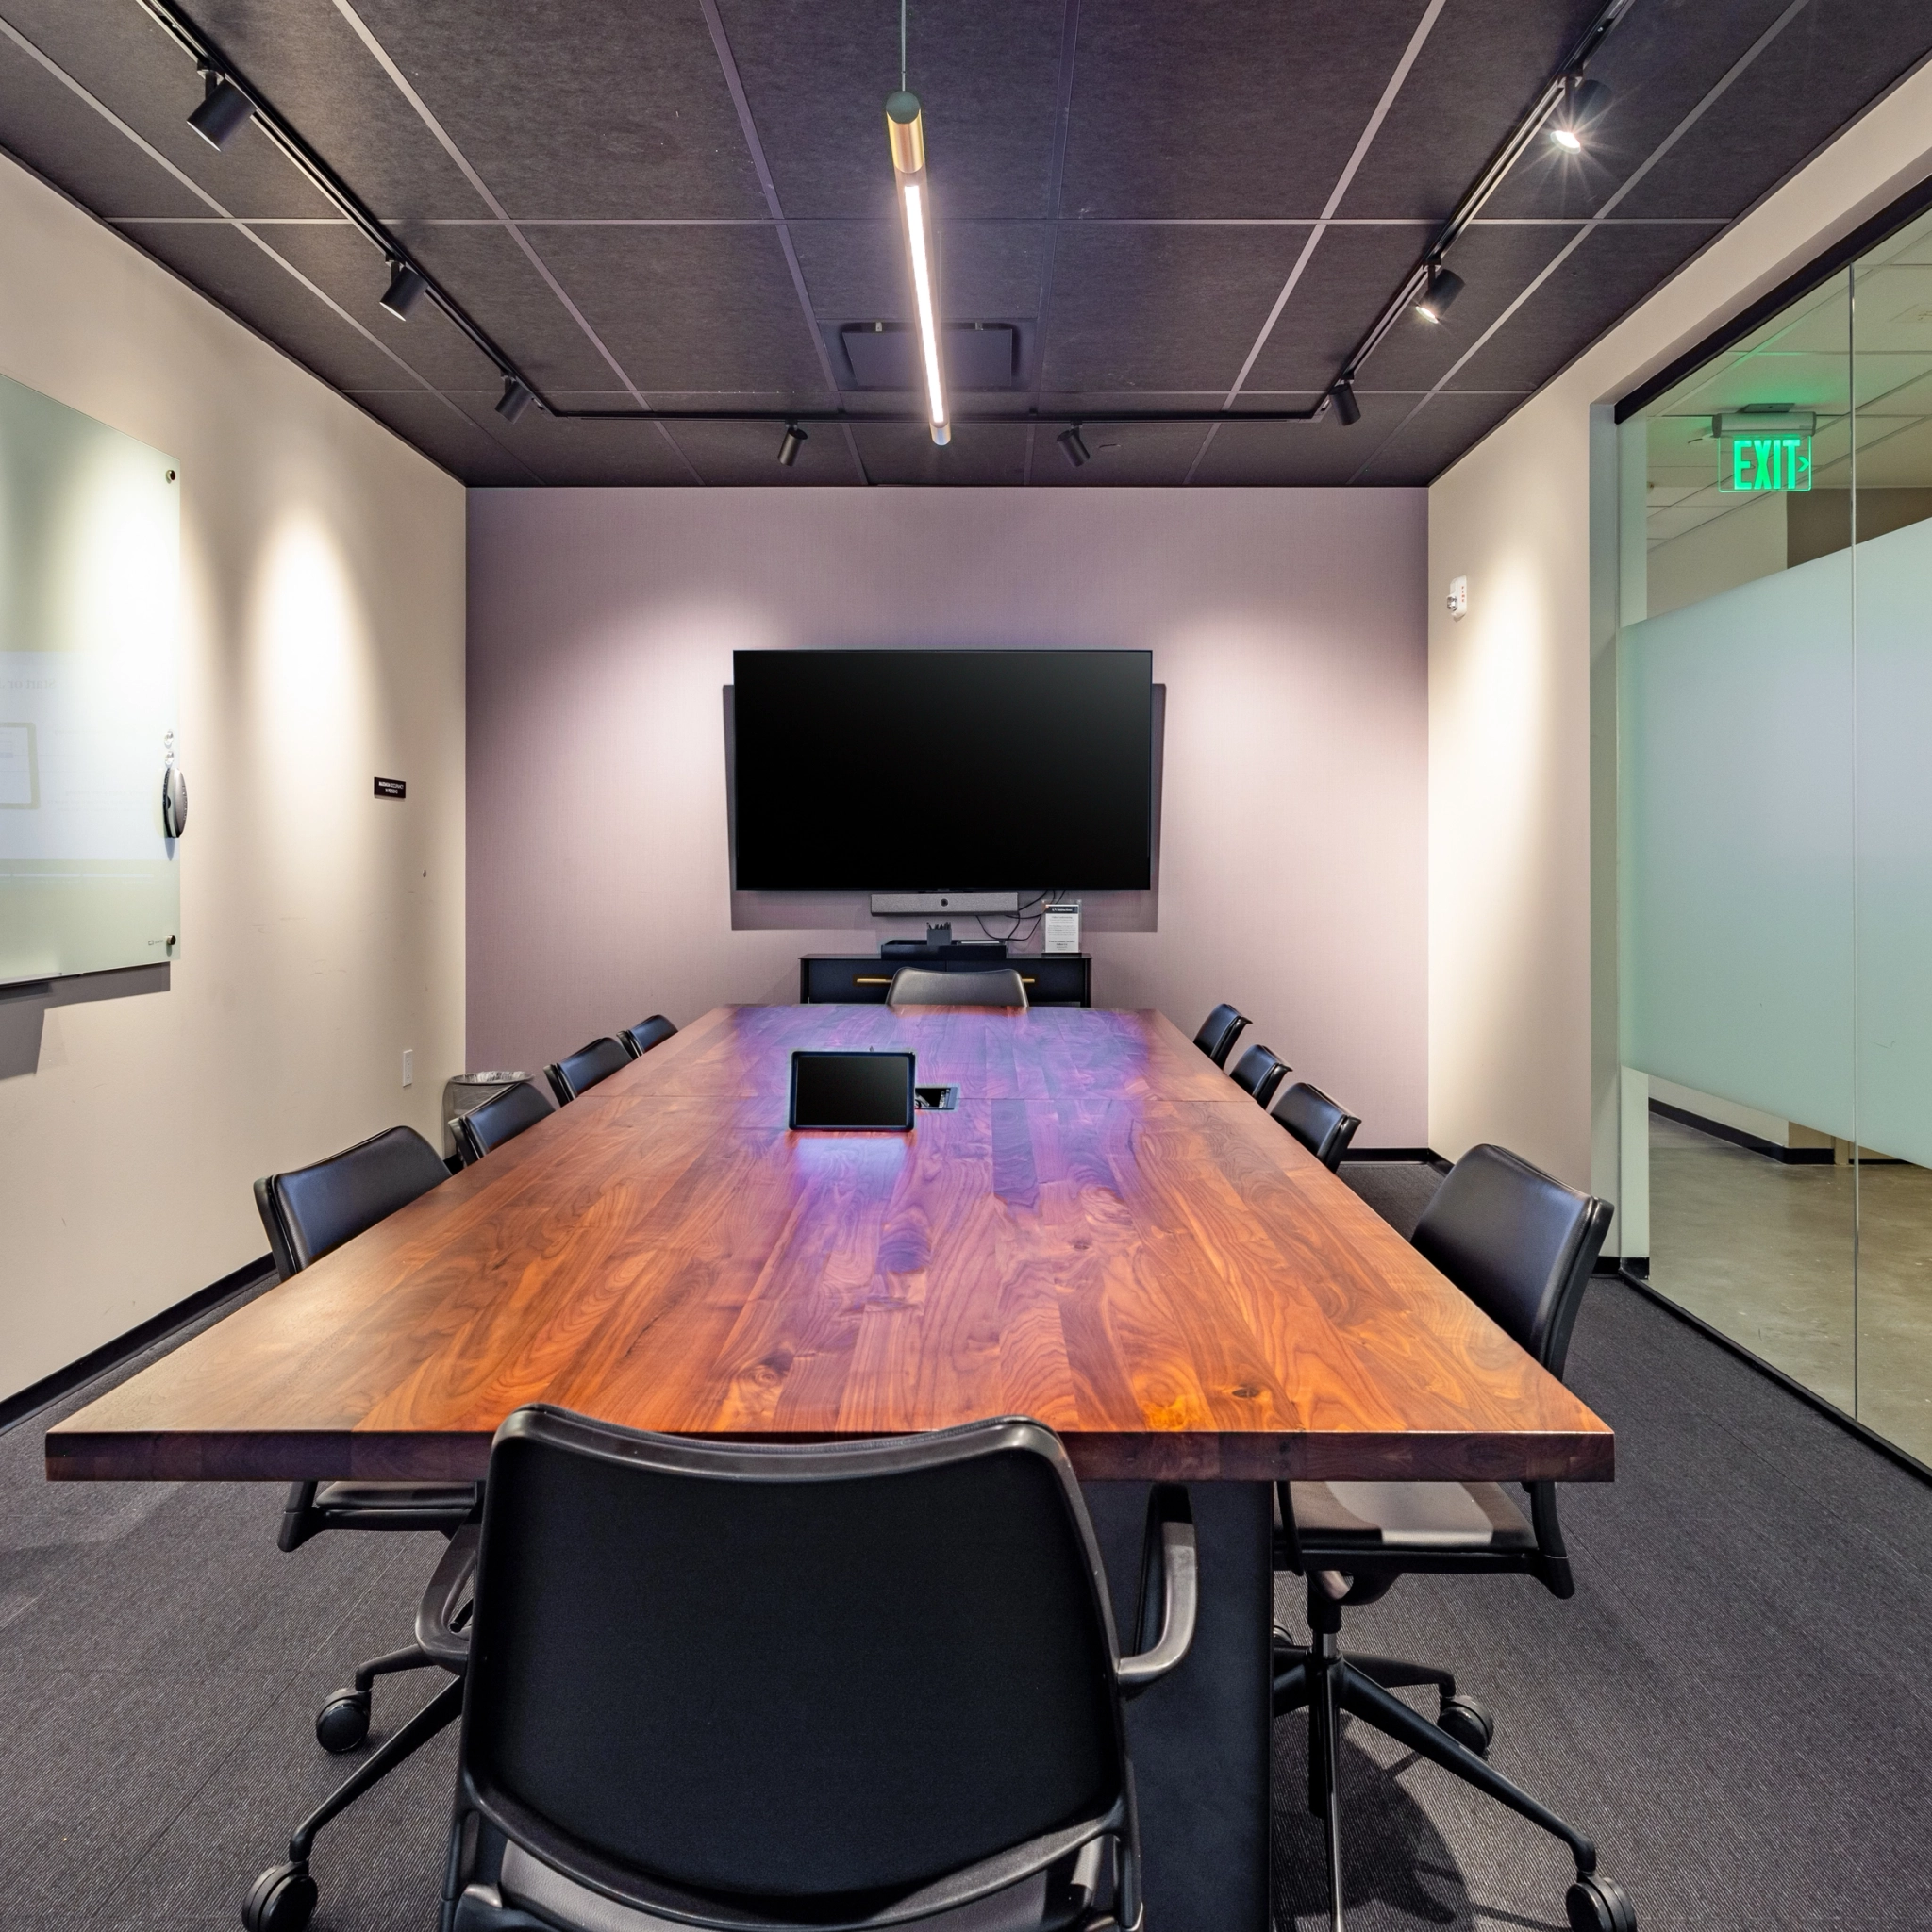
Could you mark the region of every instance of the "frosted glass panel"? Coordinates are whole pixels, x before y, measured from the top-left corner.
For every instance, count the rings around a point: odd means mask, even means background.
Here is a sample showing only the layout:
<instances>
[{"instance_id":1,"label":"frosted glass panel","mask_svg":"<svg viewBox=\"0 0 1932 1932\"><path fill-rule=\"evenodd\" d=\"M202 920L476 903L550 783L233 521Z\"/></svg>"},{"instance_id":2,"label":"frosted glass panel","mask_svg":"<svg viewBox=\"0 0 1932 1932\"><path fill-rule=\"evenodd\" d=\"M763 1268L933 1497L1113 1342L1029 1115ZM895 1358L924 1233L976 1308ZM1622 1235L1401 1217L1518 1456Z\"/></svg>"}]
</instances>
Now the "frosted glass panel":
<instances>
[{"instance_id":1,"label":"frosted glass panel","mask_svg":"<svg viewBox=\"0 0 1932 1932\"><path fill-rule=\"evenodd\" d=\"M168 734L175 727L179 486L165 456L20 384L0 376L0 983L158 962L177 956L179 893L175 843L162 835L160 797Z\"/></svg>"},{"instance_id":2,"label":"frosted glass panel","mask_svg":"<svg viewBox=\"0 0 1932 1932\"><path fill-rule=\"evenodd\" d=\"M1848 1139L1853 1138L1853 875L1851 555L1842 551L1624 628L1619 642L1621 974L1624 1062L1644 1072Z\"/></svg>"}]
</instances>

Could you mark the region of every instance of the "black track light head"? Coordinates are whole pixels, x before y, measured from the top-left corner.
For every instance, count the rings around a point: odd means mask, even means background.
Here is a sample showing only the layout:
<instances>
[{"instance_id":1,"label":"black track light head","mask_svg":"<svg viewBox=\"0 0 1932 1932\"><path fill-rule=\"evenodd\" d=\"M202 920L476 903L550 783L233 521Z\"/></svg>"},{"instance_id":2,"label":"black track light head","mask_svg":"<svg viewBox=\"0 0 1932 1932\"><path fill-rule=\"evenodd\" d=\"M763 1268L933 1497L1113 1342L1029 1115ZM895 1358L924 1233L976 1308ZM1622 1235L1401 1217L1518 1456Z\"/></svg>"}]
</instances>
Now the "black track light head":
<instances>
[{"instance_id":1,"label":"black track light head","mask_svg":"<svg viewBox=\"0 0 1932 1932\"><path fill-rule=\"evenodd\" d=\"M795 465L799 453L808 439L807 434L797 424L787 424L776 458L780 465L789 468Z\"/></svg>"},{"instance_id":2,"label":"black track light head","mask_svg":"<svg viewBox=\"0 0 1932 1932\"><path fill-rule=\"evenodd\" d=\"M503 393L495 408L497 413L509 423L514 423L535 400L532 391L516 375L506 375Z\"/></svg>"},{"instance_id":3,"label":"black track light head","mask_svg":"<svg viewBox=\"0 0 1932 1932\"><path fill-rule=\"evenodd\" d=\"M1415 306L1417 314L1431 323L1440 323L1465 287L1463 279L1439 262L1429 264L1425 286Z\"/></svg>"},{"instance_id":4,"label":"black track light head","mask_svg":"<svg viewBox=\"0 0 1932 1932\"><path fill-rule=\"evenodd\" d=\"M406 322L427 291L427 280L414 266L404 260L391 259L391 278L386 291L380 300L380 306L398 320Z\"/></svg>"},{"instance_id":5,"label":"black track light head","mask_svg":"<svg viewBox=\"0 0 1932 1932\"><path fill-rule=\"evenodd\" d=\"M1337 381L1330 393L1339 418L1344 426L1352 426L1359 422L1362 413L1350 378L1345 375Z\"/></svg>"},{"instance_id":6,"label":"black track light head","mask_svg":"<svg viewBox=\"0 0 1932 1932\"><path fill-rule=\"evenodd\" d=\"M1091 460L1091 453L1085 441L1079 425L1074 425L1063 429L1055 440L1074 469L1082 467Z\"/></svg>"},{"instance_id":7,"label":"black track light head","mask_svg":"<svg viewBox=\"0 0 1932 1932\"><path fill-rule=\"evenodd\" d=\"M251 100L234 82L211 68L201 69L205 85L204 99L187 118L190 125L217 151L225 149L250 119L254 111Z\"/></svg>"},{"instance_id":8,"label":"black track light head","mask_svg":"<svg viewBox=\"0 0 1932 1932\"><path fill-rule=\"evenodd\" d=\"M1574 75L1565 77L1562 98L1553 113L1549 125L1551 142L1568 154L1582 151L1595 124L1612 99L1611 90L1604 83Z\"/></svg>"}]
</instances>

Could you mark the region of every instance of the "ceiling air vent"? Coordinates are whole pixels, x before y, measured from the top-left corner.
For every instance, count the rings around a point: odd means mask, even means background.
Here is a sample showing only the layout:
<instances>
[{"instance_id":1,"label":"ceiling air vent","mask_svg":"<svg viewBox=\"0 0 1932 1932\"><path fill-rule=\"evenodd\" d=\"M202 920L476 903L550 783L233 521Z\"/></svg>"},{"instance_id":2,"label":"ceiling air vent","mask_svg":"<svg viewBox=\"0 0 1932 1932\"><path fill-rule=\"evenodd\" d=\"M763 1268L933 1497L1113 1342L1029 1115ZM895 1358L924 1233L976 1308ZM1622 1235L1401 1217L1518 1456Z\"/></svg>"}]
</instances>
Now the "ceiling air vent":
<instances>
[{"instance_id":1,"label":"ceiling air vent","mask_svg":"<svg viewBox=\"0 0 1932 1932\"><path fill-rule=\"evenodd\" d=\"M872 322L842 325L836 335L845 361L841 386L857 390L908 391L924 386L917 361L919 353L917 331L897 323ZM1020 386L1022 339L1019 325L1009 323L950 324L941 331L947 389L954 391L1010 391Z\"/></svg>"}]
</instances>

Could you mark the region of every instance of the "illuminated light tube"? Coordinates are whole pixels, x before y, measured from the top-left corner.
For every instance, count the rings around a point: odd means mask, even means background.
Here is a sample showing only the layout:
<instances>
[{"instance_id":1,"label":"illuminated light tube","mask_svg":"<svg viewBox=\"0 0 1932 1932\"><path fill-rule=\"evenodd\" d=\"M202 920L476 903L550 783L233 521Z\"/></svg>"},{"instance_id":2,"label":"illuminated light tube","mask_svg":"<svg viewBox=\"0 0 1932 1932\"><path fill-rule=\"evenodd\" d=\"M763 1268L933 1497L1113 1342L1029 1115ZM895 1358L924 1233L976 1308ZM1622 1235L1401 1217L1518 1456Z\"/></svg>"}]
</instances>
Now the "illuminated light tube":
<instances>
[{"instance_id":1,"label":"illuminated light tube","mask_svg":"<svg viewBox=\"0 0 1932 1932\"><path fill-rule=\"evenodd\" d=\"M930 432L934 444L943 446L950 441L950 424L941 366L921 107L916 95L902 91L888 97L886 110L889 139L905 225L912 278Z\"/></svg>"}]
</instances>

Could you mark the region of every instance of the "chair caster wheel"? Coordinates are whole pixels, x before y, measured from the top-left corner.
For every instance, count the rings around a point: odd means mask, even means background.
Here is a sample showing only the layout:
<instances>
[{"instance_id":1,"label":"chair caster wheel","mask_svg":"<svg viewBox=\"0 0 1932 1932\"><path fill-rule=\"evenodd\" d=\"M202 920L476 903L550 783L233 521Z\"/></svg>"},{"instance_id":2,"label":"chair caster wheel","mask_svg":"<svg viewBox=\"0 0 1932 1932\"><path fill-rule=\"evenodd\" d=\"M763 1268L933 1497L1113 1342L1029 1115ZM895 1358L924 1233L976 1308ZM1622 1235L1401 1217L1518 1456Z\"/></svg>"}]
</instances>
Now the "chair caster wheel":
<instances>
[{"instance_id":1,"label":"chair caster wheel","mask_svg":"<svg viewBox=\"0 0 1932 1932\"><path fill-rule=\"evenodd\" d=\"M1494 1734L1494 1720L1485 1707L1471 1697L1457 1695L1442 1699L1436 1721L1439 1727L1454 1740L1479 1757L1487 1757Z\"/></svg>"},{"instance_id":2,"label":"chair caster wheel","mask_svg":"<svg viewBox=\"0 0 1932 1932\"><path fill-rule=\"evenodd\" d=\"M1566 1893L1566 1910L1571 1932L1636 1932L1637 1919L1628 1896L1615 1881L1595 1873L1579 1876Z\"/></svg>"},{"instance_id":3,"label":"chair caster wheel","mask_svg":"<svg viewBox=\"0 0 1932 1932\"><path fill-rule=\"evenodd\" d=\"M242 1908L242 1922L248 1932L299 1932L307 1925L317 1902L318 1889L304 1864L285 1864L265 1870L253 1884Z\"/></svg>"},{"instance_id":4,"label":"chair caster wheel","mask_svg":"<svg viewBox=\"0 0 1932 1932\"><path fill-rule=\"evenodd\" d=\"M369 1730L372 1698L370 1691L341 1690L331 1694L319 1712L315 1722L315 1736L322 1748L332 1754L341 1754L355 1749L365 1740Z\"/></svg>"}]
</instances>

